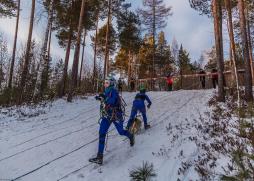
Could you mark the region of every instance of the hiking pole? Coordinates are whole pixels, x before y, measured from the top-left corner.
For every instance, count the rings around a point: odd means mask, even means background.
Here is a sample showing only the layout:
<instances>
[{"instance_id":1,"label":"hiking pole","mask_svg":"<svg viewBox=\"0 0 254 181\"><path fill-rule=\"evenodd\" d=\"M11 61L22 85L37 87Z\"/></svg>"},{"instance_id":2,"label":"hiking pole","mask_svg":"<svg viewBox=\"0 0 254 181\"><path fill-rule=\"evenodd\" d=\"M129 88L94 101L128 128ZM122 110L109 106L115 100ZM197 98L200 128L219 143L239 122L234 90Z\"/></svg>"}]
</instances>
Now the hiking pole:
<instances>
[{"instance_id":1,"label":"hiking pole","mask_svg":"<svg viewBox=\"0 0 254 181\"><path fill-rule=\"evenodd\" d=\"M106 134L105 147L105 151L107 151L108 139L108 133Z\"/></svg>"}]
</instances>

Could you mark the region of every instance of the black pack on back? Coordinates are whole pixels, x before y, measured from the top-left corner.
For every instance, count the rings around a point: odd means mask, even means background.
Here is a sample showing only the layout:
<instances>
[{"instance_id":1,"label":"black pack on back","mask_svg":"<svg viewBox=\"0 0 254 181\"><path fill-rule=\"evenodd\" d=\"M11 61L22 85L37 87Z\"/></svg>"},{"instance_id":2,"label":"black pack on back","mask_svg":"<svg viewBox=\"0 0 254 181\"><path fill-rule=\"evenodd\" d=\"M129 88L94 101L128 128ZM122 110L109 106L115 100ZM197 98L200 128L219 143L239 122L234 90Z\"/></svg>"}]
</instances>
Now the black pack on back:
<instances>
[{"instance_id":1,"label":"black pack on back","mask_svg":"<svg viewBox=\"0 0 254 181\"><path fill-rule=\"evenodd\" d=\"M118 104L116 104L118 108L121 112L125 113L125 108L127 105L125 101L122 96L118 94L117 103Z\"/></svg>"}]
</instances>

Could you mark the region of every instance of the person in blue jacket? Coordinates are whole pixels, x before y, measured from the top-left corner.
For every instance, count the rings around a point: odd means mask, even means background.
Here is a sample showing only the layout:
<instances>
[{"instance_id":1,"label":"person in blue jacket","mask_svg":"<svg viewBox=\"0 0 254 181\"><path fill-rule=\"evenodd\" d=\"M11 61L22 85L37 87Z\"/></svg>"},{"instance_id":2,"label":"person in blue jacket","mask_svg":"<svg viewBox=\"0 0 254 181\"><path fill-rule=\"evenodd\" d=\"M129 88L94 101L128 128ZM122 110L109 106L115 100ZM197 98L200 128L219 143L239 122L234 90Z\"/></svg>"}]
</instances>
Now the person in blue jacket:
<instances>
[{"instance_id":1,"label":"person in blue jacket","mask_svg":"<svg viewBox=\"0 0 254 181\"><path fill-rule=\"evenodd\" d=\"M111 124L112 123L113 123L117 130L119 134L128 137L130 141L130 146L134 146L134 135L129 132L130 131L124 130L123 125L124 121L123 118L123 114L124 114L121 108L119 101L119 94L115 87L115 79L110 77L105 80L104 85L105 89L104 93L99 95L100 96L95 96L96 100L100 100L104 102L105 108L104 107L105 112L102 116L99 131L99 143L97 157L89 159L90 162L96 163L101 165L103 162L103 155L105 144L106 135Z\"/></svg>"},{"instance_id":2,"label":"person in blue jacket","mask_svg":"<svg viewBox=\"0 0 254 181\"><path fill-rule=\"evenodd\" d=\"M146 89L143 87L140 88L140 93L137 94L134 99L131 113L126 129L132 128L131 127L136 116L139 110L139 112L141 112L143 118L144 124L144 128L149 130L150 126L147 122L146 110L145 101L149 102L148 103L147 108L149 109L152 104L151 100L149 98L146 94Z\"/></svg>"}]
</instances>

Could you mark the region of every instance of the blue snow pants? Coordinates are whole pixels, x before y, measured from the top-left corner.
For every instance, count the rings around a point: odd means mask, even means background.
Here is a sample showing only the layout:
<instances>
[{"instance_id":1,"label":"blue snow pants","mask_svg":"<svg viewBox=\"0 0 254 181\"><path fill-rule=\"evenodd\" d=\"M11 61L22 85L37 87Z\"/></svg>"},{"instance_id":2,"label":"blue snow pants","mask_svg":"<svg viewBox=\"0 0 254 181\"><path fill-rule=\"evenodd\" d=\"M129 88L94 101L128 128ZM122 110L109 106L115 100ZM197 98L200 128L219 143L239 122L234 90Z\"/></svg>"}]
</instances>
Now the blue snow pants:
<instances>
[{"instance_id":1,"label":"blue snow pants","mask_svg":"<svg viewBox=\"0 0 254 181\"><path fill-rule=\"evenodd\" d=\"M144 102L139 100L134 100L131 113L127 126L127 128L130 128L131 127L136 116L139 110L140 113L141 112L143 118L144 124L146 127L147 123L146 108Z\"/></svg>"},{"instance_id":2,"label":"blue snow pants","mask_svg":"<svg viewBox=\"0 0 254 181\"><path fill-rule=\"evenodd\" d=\"M111 121L109 118L103 117L100 124L99 135L99 143L98 154L103 154L105 146L105 141L107 132L110 127L111 123L113 123L117 130L120 135L128 137L129 139L131 138L131 134L126 130L124 130L123 125L124 121L123 120L122 115L118 115L123 113L118 113L117 120Z\"/></svg>"}]
</instances>

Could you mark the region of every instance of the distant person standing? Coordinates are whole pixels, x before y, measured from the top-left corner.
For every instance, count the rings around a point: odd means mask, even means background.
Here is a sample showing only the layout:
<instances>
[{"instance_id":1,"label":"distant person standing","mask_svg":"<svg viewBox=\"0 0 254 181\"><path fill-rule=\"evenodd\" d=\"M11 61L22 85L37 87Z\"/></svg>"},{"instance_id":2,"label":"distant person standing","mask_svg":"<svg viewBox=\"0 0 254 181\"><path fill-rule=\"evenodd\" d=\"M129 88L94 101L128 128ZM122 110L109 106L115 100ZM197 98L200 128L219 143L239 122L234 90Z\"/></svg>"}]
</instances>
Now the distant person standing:
<instances>
[{"instance_id":1,"label":"distant person standing","mask_svg":"<svg viewBox=\"0 0 254 181\"><path fill-rule=\"evenodd\" d=\"M205 89L206 78L206 74L205 76L206 72L205 71L201 69L199 73L201 75L199 77L202 89Z\"/></svg>"},{"instance_id":2,"label":"distant person standing","mask_svg":"<svg viewBox=\"0 0 254 181\"><path fill-rule=\"evenodd\" d=\"M173 85L173 79L171 75L172 74L168 74L167 79L166 79L168 91L172 91Z\"/></svg>"},{"instance_id":3,"label":"distant person standing","mask_svg":"<svg viewBox=\"0 0 254 181\"><path fill-rule=\"evenodd\" d=\"M135 79L133 78L131 78L130 84L131 92L134 91L135 91Z\"/></svg>"},{"instance_id":4,"label":"distant person standing","mask_svg":"<svg viewBox=\"0 0 254 181\"><path fill-rule=\"evenodd\" d=\"M122 95L123 83L122 81L121 78L119 78L118 83L118 90Z\"/></svg>"},{"instance_id":5,"label":"distant person standing","mask_svg":"<svg viewBox=\"0 0 254 181\"><path fill-rule=\"evenodd\" d=\"M212 73L211 71L212 75L212 81L213 87L215 90L218 84L218 73L216 69L212 69Z\"/></svg>"}]
</instances>

